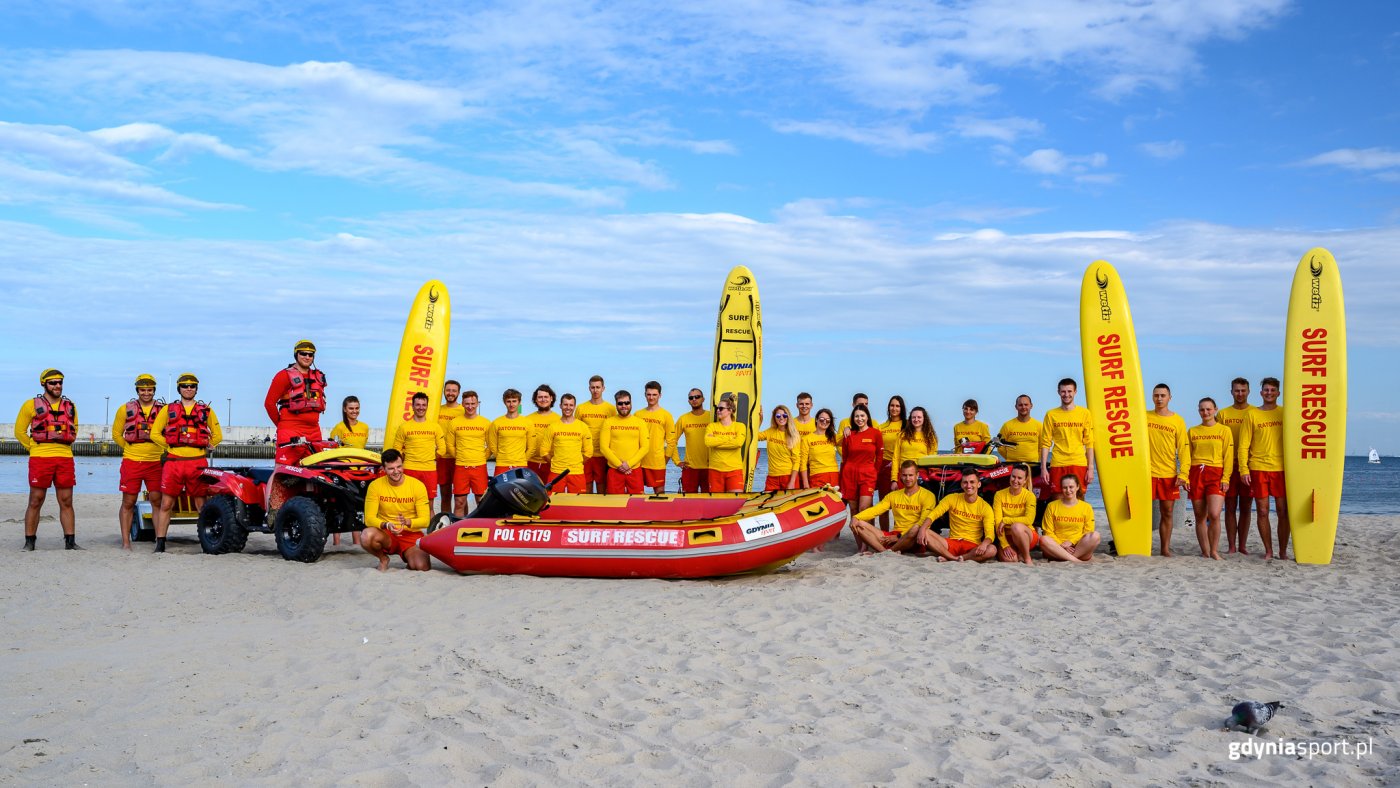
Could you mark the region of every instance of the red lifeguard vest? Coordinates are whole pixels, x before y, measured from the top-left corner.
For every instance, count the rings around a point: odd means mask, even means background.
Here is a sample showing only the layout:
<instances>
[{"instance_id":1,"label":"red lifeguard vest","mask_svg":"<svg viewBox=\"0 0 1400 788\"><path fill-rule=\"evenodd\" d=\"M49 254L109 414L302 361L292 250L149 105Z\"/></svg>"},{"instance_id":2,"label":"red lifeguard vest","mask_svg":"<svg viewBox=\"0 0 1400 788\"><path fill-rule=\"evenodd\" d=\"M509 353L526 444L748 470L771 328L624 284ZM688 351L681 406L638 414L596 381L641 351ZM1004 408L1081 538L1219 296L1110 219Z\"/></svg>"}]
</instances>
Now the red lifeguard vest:
<instances>
[{"instance_id":1,"label":"red lifeguard vest","mask_svg":"<svg viewBox=\"0 0 1400 788\"><path fill-rule=\"evenodd\" d=\"M72 401L64 396L56 407L51 406L45 396L37 396L33 401L34 416L30 426L30 437L35 441L41 443L55 442L56 443L71 444L75 442L77 434L76 408Z\"/></svg>"},{"instance_id":2,"label":"red lifeguard vest","mask_svg":"<svg viewBox=\"0 0 1400 788\"><path fill-rule=\"evenodd\" d=\"M198 401L187 413L182 401L176 401L167 406L168 420L162 435L170 447L181 447L208 448L212 437L212 432L209 425L210 407L206 402Z\"/></svg>"},{"instance_id":3,"label":"red lifeguard vest","mask_svg":"<svg viewBox=\"0 0 1400 788\"><path fill-rule=\"evenodd\" d=\"M296 415L305 412L324 412L326 408L325 397L326 377L322 371L313 368L304 377L295 364L287 366L290 385L284 397L278 401L278 407Z\"/></svg>"},{"instance_id":4,"label":"red lifeguard vest","mask_svg":"<svg viewBox=\"0 0 1400 788\"><path fill-rule=\"evenodd\" d=\"M160 411L166 404L160 400L154 400L148 416L142 413L139 400L133 399L126 402L125 422L122 434L123 439L126 443L131 444L150 442L151 427Z\"/></svg>"}]
</instances>

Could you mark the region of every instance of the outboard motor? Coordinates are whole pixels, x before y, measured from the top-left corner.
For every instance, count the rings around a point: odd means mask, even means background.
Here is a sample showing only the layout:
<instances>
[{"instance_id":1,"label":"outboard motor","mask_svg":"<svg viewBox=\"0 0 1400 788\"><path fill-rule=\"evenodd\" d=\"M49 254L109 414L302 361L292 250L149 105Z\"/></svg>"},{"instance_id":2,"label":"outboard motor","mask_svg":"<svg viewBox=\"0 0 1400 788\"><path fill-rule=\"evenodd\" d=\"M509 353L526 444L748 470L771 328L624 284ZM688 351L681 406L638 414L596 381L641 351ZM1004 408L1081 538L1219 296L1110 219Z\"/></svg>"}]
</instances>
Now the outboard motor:
<instances>
[{"instance_id":1,"label":"outboard motor","mask_svg":"<svg viewBox=\"0 0 1400 788\"><path fill-rule=\"evenodd\" d=\"M526 468L518 468L492 477L488 483L488 489L476 509L469 514L468 518L498 519L513 516L535 516L549 505L549 489L534 472Z\"/></svg>"}]
</instances>

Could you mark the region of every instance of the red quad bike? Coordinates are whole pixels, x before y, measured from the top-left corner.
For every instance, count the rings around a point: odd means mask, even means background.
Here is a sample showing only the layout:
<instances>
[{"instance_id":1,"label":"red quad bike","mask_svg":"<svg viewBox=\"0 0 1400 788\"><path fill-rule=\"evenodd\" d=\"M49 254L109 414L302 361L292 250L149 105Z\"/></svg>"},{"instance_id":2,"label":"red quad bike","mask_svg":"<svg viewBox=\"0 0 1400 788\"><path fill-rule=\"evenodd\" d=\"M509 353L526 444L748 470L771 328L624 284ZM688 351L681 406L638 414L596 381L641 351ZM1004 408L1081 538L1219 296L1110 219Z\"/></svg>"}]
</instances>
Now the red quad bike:
<instances>
[{"instance_id":1,"label":"red quad bike","mask_svg":"<svg viewBox=\"0 0 1400 788\"><path fill-rule=\"evenodd\" d=\"M383 473L379 453L355 448L343 448L336 441L305 441L299 438L279 447L288 460L273 467L207 468L201 478L210 485L208 499L198 515L198 534L203 551L211 555L242 551L250 531L274 534L279 552L285 560L311 563L322 555L328 533L354 532L363 528L363 511L367 485Z\"/></svg>"},{"instance_id":2,"label":"red quad bike","mask_svg":"<svg viewBox=\"0 0 1400 788\"><path fill-rule=\"evenodd\" d=\"M1014 442L1003 441L998 434L989 441L981 442L963 441L953 454L926 455L918 460L921 486L933 492L940 502L946 495L961 493L961 480L965 468L977 471L981 481L979 495L990 504L996 492L1009 487L1010 474L1015 464L1006 462L992 452L999 448L1015 446ZM1036 464L1030 464L1030 490L1039 499L1044 485ZM947 515L933 525L940 530L947 529Z\"/></svg>"}]
</instances>

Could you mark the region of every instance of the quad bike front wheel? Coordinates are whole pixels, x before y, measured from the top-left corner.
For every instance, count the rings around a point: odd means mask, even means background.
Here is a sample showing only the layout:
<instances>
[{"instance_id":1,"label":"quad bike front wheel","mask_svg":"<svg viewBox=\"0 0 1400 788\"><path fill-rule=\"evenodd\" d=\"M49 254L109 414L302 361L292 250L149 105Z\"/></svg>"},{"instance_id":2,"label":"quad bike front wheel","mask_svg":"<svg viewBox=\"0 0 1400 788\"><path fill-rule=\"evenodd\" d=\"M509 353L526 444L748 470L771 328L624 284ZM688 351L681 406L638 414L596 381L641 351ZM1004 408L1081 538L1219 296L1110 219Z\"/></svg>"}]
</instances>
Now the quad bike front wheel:
<instances>
[{"instance_id":1,"label":"quad bike front wheel","mask_svg":"<svg viewBox=\"0 0 1400 788\"><path fill-rule=\"evenodd\" d=\"M243 551L248 537L248 515L246 505L232 496L225 494L214 496L207 500L199 513L197 531L203 552L207 554L223 554Z\"/></svg>"},{"instance_id":2,"label":"quad bike front wheel","mask_svg":"<svg viewBox=\"0 0 1400 788\"><path fill-rule=\"evenodd\" d=\"M311 563L319 559L324 551L327 533L326 515L316 501L304 496L298 496L285 501L277 513L274 525L275 538L279 552L285 560Z\"/></svg>"}]
</instances>

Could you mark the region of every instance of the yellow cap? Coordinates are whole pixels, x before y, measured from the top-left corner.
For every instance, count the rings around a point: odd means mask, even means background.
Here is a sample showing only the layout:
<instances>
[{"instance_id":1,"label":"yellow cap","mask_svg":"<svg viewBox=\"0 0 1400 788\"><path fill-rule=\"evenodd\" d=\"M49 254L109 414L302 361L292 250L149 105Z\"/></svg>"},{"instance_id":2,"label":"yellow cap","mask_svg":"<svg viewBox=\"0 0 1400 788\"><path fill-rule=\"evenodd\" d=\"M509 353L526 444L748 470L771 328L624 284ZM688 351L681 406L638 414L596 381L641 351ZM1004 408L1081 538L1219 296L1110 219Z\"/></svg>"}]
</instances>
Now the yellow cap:
<instances>
[{"instance_id":1,"label":"yellow cap","mask_svg":"<svg viewBox=\"0 0 1400 788\"><path fill-rule=\"evenodd\" d=\"M177 381L177 385L189 383L197 385L199 384L198 378L192 373L187 372L180 375Z\"/></svg>"},{"instance_id":2,"label":"yellow cap","mask_svg":"<svg viewBox=\"0 0 1400 788\"><path fill-rule=\"evenodd\" d=\"M56 379L61 381L64 377L63 373L56 369L50 368L44 370L40 375L40 380L41 384L45 383L51 380Z\"/></svg>"},{"instance_id":3,"label":"yellow cap","mask_svg":"<svg viewBox=\"0 0 1400 788\"><path fill-rule=\"evenodd\" d=\"M154 387L157 385L156 379L152 375L143 373L137 376L135 380L135 387L141 387L145 386Z\"/></svg>"},{"instance_id":4,"label":"yellow cap","mask_svg":"<svg viewBox=\"0 0 1400 788\"><path fill-rule=\"evenodd\" d=\"M299 341L298 341L294 347L294 353L305 350L315 353L316 351L316 345L308 339L304 339Z\"/></svg>"}]
</instances>

